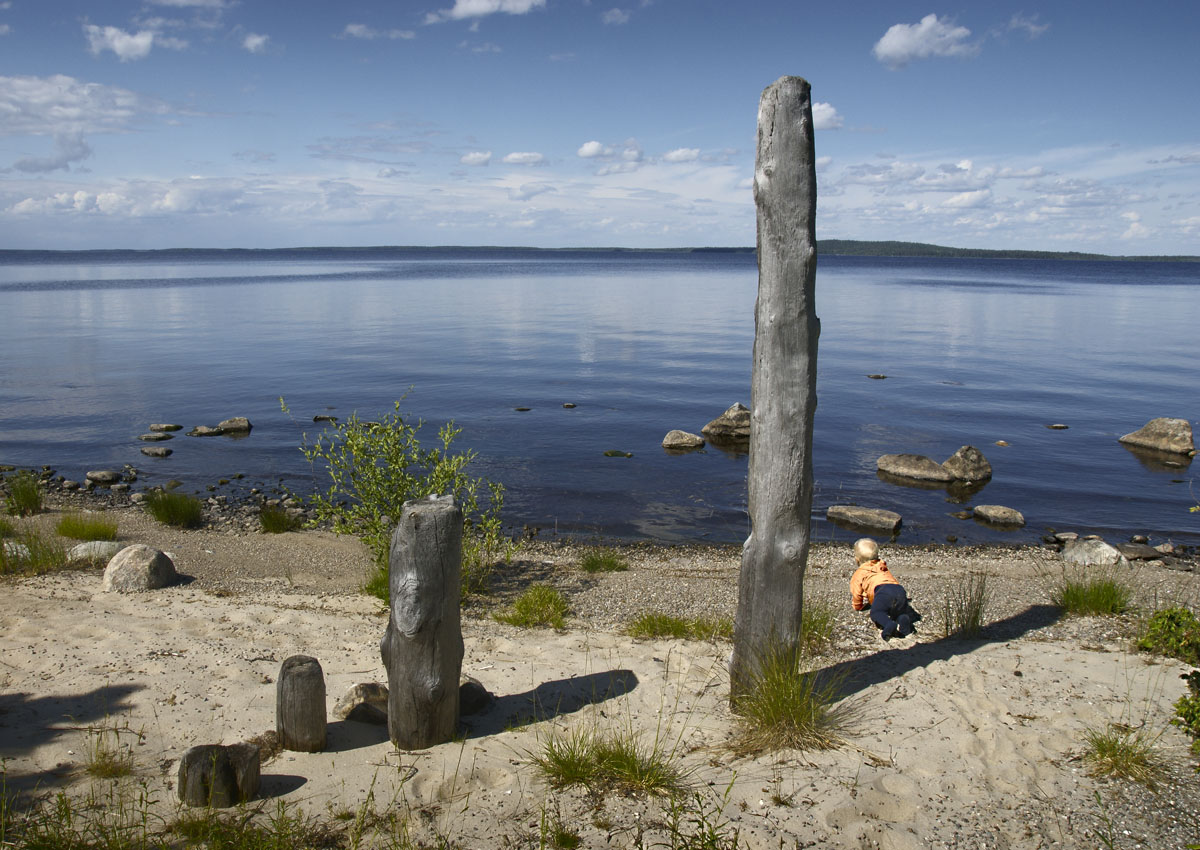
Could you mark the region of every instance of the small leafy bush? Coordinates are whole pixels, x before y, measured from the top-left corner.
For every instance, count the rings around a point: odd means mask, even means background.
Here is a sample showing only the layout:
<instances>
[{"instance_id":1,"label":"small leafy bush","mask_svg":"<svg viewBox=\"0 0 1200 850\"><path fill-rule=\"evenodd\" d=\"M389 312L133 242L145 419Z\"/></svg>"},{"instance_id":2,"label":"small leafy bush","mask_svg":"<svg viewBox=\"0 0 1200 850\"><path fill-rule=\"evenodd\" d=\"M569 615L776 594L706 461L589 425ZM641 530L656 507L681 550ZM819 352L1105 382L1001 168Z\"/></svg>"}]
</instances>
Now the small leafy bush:
<instances>
[{"instance_id":1,"label":"small leafy bush","mask_svg":"<svg viewBox=\"0 0 1200 850\"><path fill-rule=\"evenodd\" d=\"M43 505L43 496L40 482L36 476L27 471L21 471L10 477L7 481L7 494L5 498L5 509L7 514L15 516L28 516L41 512Z\"/></svg>"},{"instance_id":2,"label":"small leafy bush","mask_svg":"<svg viewBox=\"0 0 1200 850\"><path fill-rule=\"evenodd\" d=\"M531 586L519 597L515 600L510 611L494 615L498 621L523 628L548 627L561 630L565 627L565 615L569 609L566 600L559 591L550 585L537 584Z\"/></svg>"},{"instance_id":3,"label":"small leafy bush","mask_svg":"<svg viewBox=\"0 0 1200 850\"><path fill-rule=\"evenodd\" d=\"M145 505L147 509L156 520L166 525L186 529L200 528L203 522L203 505L198 499L182 493L159 491L152 491L147 493Z\"/></svg>"},{"instance_id":4,"label":"small leafy bush","mask_svg":"<svg viewBox=\"0 0 1200 850\"><path fill-rule=\"evenodd\" d=\"M1155 737L1148 734L1141 728L1132 728L1123 724L1109 723L1102 729L1090 729L1084 732L1084 758L1089 764L1094 775L1122 777L1152 787L1164 773L1163 766L1154 749Z\"/></svg>"},{"instance_id":5,"label":"small leafy bush","mask_svg":"<svg viewBox=\"0 0 1200 850\"><path fill-rule=\"evenodd\" d=\"M944 636L971 639L979 636L985 622L985 613L988 599L987 578L985 574L973 572L967 576L960 577L945 589L942 610L942 628Z\"/></svg>"},{"instance_id":6,"label":"small leafy bush","mask_svg":"<svg viewBox=\"0 0 1200 850\"><path fill-rule=\"evenodd\" d=\"M387 602L390 540L404 502L432 495L453 494L464 515L462 580L463 596L486 592L494 563L511 558L513 543L503 536L500 516L503 506L503 485L467 475L466 468L478 456L475 451L453 452L451 446L461 432L451 421L438 430L439 447L422 448L418 435L424 423L409 424L400 413L401 400L395 402L393 411L377 421L362 420L354 413L345 421L333 422L311 443L306 435L300 449L314 469L323 465L329 483L328 488L307 498L319 522L331 522L334 532L355 534L373 551L378 571L367 583L365 591ZM289 412L286 403L280 398L282 410Z\"/></svg>"},{"instance_id":7,"label":"small leafy bush","mask_svg":"<svg viewBox=\"0 0 1200 850\"><path fill-rule=\"evenodd\" d=\"M762 655L755 673L742 693L732 700L733 709L739 717L738 728L733 741L733 748L740 756L784 749L833 749L842 742L842 732L849 719L848 709L839 702L842 681L839 677L805 669L807 656L800 650L772 644Z\"/></svg>"},{"instance_id":8,"label":"small leafy bush","mask_svg":"<svg viewBox=\"0 0 1200 850\"><path fill-rule=\"evenodd\" d=\"M628 564L618 551L608 548L590 548L580 557L579 566L583 571L591 573L628 571Z\"/></svg>"},{"instance_id":9,"label":"small leafy bush","mask_svg":"<svg viewBox=\"0 0 1200 850\"><path fill-rule=\"evenodd\" d=\"M1171 722L1192 736L1191 751L1200 756L1200 670L1193 670L1188 674L1180 675L1188 683L1189 693L1181 697L1174 705L1176 715Z\"/></svg>"},{"instance_id":10,"label":"small leafy bush","mask_svg":"<svg viewBox=\"0 0 1200 850\"><path fill-rule=\"evenodd\" d=\"M1188 609L1181 606L1157 611L1149 618L1144 634L1137 640L1137 647L1142 650L1169 656L1194 665L1200 665L1200 620Z\"/></svg>"},{"instance_id":11,"label":"small leafy bush","mask_svg":"<svg viewBox=\"0 0 1200 850\"><path fill-rule=\"evenodd\" d=\"M60 536L82 541L112 541L116 539L118 525L116 521L100 514L86 513L69 513L60 518L55 528Z\"/></svg>"},{"instance_id":12,"label":"small leafy bush","mask_svg":"<svg viewBox=\"0 0 1200 850\"><path fill-rule=\"evenodd\" d=\"M686 618L655 611L647 611L637 616L626 628L627 634L638 639L670 638L688 640L731 640L733 635L733 622L727 618Z\"/></svg>"},{"instance_id":13,"label":"small leafy bush","mask_svg":"<svg viewBox=\"0 0 1200 850\"><path fill-rule=\"evenodd\" d=\"M1065 576L1051 592L1051 602L1068 613L1080 615L1108 615L1121 614L1129 608L1131 595L1129 587L1124 582L1113 576L1101 576L1082 579Z\"/></svg>"},{"instance_id":14,"label":"small leafy bush","mask_svg":"<svg viewBox=\"0 0 1200 850\"><path fill-rule=\"evenodd\" d=\"M259 515L260 526L263 533L278 534L293 531L301 527L303 521L298 517L291 514L283 507L264 505L261 509Z\"/></svg>"}]
</instances>

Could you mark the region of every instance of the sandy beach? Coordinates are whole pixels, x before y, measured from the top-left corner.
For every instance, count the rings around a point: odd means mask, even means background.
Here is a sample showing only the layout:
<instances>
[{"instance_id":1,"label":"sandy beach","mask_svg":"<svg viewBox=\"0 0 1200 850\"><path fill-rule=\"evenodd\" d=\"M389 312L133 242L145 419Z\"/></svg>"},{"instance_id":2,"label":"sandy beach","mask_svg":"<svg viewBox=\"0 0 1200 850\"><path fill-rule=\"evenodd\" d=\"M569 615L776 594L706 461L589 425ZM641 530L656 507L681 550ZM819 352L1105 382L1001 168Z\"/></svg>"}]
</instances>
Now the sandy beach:
<instances>
[{"instance_id":1,"label":"sandy beach","mask_svg":"<svg viewBox=\"0 0 1200 850\"><path fill-rule=\"evenodd\" d=\"M162 590L130 595L103 592L98 568L3 580L0 596L0 752L10 793L46 797L61 789L82 796L107 781L134 783L153 792L156 812L167 821L179 814L175 785L179 758L190 745L248 740L275 728L275 679L285 657L315 655L324 669L330 713L327 750L316 754L284 752L263 765L260 801L268 810L279 800L337 825L368 808L403 813L413 840L465 848L544 846L544 823L559 822L579 836L582 847L669 846L666 798L551 788L531 760L550 736L587 728L631 732L670 755L686 775L689 804L749 848L1186 848L1200 841L1200 787L1186 734L1169 724L1187 666L1136 652L1129 641L1147 610L1200 602L1198 573L1142 565L1127 571L1137 611L1117 618L1061 618L1048 601L1049 584L1063 569L1056 553L1034 547L884 547L884 555L926 617L919 640L885 644L849 603L850 556L845 545L813 544L806 581L808 598L827 600L839 611L833 644L817 664L844 672L845 742L833 750L736 756L729 746L738 719L728 710L727 642L632 639L622 629L634 615L651 609L689 616L731 616L736 605L738 547L636 545L623 549L629 571L589 575L577 569L581 546L559 542L529 543L495 576L495 593L464 610L464 669L496 696L486 711L464 719L461 739L420 752L396 752L384 727L334 718L332 707L355 683L387 682L378 647L387 619L379 602L358 592L371 560L358 541L314 530L271 535L225 530L181 531L161 526L133 507L115 510L121 541L146 543L169 553L185 580ZM1140 727L1152 735L1165 772L1156 788L1093 776L1082 757L1084 732L1111 723ZM941 637L936 623L946 586L974 571L988 576L987 628L977 641ZM572 607L566 630L518 629L490 618L533 580L560 587ZM89 747L102 727L131 743L137 770L124 780L96 780L85 773ZM33 520L50 529L59 514L52 511Z\"/></svg>"}]
</instances>

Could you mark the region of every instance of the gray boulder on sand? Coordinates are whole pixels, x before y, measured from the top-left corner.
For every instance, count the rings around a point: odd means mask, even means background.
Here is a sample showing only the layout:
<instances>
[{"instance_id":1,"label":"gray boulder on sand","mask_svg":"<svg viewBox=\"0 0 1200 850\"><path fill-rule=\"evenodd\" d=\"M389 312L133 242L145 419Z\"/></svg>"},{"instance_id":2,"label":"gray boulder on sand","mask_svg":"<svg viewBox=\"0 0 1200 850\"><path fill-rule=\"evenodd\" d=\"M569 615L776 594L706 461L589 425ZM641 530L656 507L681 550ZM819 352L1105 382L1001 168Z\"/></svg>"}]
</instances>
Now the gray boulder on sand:
<instances>
[{"instance_id":1,"label":"gray boulder on sand","mask_svg":"<svg viewBox=\"0 0 1200 850\"><path fill-rule=\"evenodd\" d=\"M1101 567L1130 566L1129 562L1119 550L1099 538L1092 537L1072 540L1067 542L1060 553L1063 560L1067 562L1085 566L1097 566Z\"/></svg>"},{"instance_id":2,"label":"gray boulder on sand","mask_svg":"<svg viewBox=\"0 0 1200 850\"><path fill-rule=\"evenodd\" d=\"M680 430L676 429L668 432L662 442L663 449L682 451L703 448L705 444L705 440L701 436Z\"/></svg>"},{"instance_id":3,"label":"gray boulder on sand","mask_svg":"<svg viewBox=\"0 0 1200 850\"><path fill-rule=\"evenodd\" d=\"M379 725L387 725L388 691L387 686L377 683L362 683L354 686L335 706L333 710L334 715L340 719Z\"/></svg>"},{"instance_id":4,"label":"gray boulder on sand","mask_svg":"<svg viewBox=\"0 0 1200 850\"><path fill-rule=\"evenodd\" d=\"M1192 428L1189 420L1174 418L1154 418L1140 429L1119 438L1119 442L1131 446L1178 454L1192 455L1195 451Z\"/></svg>"},{"instance_id":5,"label":"gray boulder on sand","mask_svg":"<svg viewBox=\"0 0 1200 850\"><path fill-rule=\"evenodd\" d=\"M925 456L903 453L882 455L877 460L877 468L880 472L897 477L923 481L948 482L954 480L954 476L940 464Z\"/></svg>"},{"instance_id":6,"label":"gray boulder on sand","mask_svg":"<svg viewBox=\"0 0 1200 850\"><path fill-rule=\"evenodd\" d=\"M86 480L96 485L107 486L121 481L121 473L113 470L95 470L86 472Z\"/></svg>"},{"instance_id":7,"label":"gray boulder on sand","mask_svg":"<svg viewBox=\"0 0 1200 850\"><path fill-rule=\"evenodd\" d=\"M127 593L139 592L166 587L178 578L172 560L163 552L143 544L134 544L124 548L109 561L104 573L102 591Z\"/></svg>"},{"instance_id":8,"label":"gray boulder on sand","mask_svg":"<svg viewBox=\"0 0 1200 850\"><path fill-rule=\"evenodd\" d=\"M1008 507L997 505L976 505L973 514L976 519L991 525L1009 528L1018 528L1025 526L1025 517L1018 511Z\"/></svg>"},{"instance_id":9,"label":"gray boulder on sand","mask_svg":"<svg viewBox=\"0 0 1200 850\"><path fill-rule=\"evenodd\" d=\"M992 476L992 467L980 450L972 446L967 445L960 448L941 465L956 480L971 482L977 482L989 480Z\"/></svg>"},{"instance_id":10,"label":"gray boulder on sand","mask_svg":"<svg viewBox=\"0 0 1200 850\"><path fill-rule=\"evenodd\" d=\"M126 547L126 543L111 541L90 541L77 544L68 551L67 560L69 564L108 562L117 554Z\"/></svg>"},{"instance_id":11,"label":"gray boulder on sand","mask_svg":"<svg viewBox=\"0 0 1200 850\"><path fill-rule=\"evenodd\" d=\"M881 532L891 535L897 533L902 523L901 515L892 511L855 506L843 505L836 505L828 507L826 516L828 520L837 524L867 531Z\"/></svg>"},{"instance_id":12,"label":"gray boulder on sand","mask_svg":"<svg viewBox=\"0 0 1200 850\"><path fill-rule=\"evenodd\" d=\"M751 412L740 403L736 403L730 407L719 417L711 421L702 428L702 434L714 442L749 442L750 436Z\"/></svg>"}]
</instances>

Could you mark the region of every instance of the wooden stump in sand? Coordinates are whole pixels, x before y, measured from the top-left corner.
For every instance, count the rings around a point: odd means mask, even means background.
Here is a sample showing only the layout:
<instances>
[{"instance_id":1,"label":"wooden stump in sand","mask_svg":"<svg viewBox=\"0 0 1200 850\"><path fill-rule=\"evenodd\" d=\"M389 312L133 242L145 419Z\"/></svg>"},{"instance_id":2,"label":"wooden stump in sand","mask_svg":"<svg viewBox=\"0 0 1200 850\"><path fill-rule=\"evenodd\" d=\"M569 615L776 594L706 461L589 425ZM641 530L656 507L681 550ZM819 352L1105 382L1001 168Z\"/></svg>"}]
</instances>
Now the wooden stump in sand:
<instances>
[{"instance_id":1,"label":"wooden stump in sand","mask_svg":"<svg viewBox=\"0 0 1200 850\"><path fill-rule=\"evenodd\" d=\"M282 749L304 752L318 752L324 749L326 742L326 690L322 668L316 658L297 654L283 661L277 683L276 728Z\"/></svg>"},{"instance_id":2,"label":"wooden stump in sand","mask_svg":"<svg viewBox=\"0 0 1200 850\"><path fill-rule=\"evenodd\" d=\"M748 491L752 531L743 549L730 676L732 701L751 687L766 654L798 649L812 497L812 434L816 395L817 346L820 327L814 305L816 261L816 182L810 84L798 77L782 77L765 90L760 101L754 193L757 210L759 285L755 312Z\"/></svg>"},{"instance_id":3,"label":"wooden stump in sand","mask_svg":"<svg viewBox=\"0 0 1200 850\"><path fill-rule=\"evenodd\" d=\"M258 749L253 744L243 743L230 746L214 745L193 746L186 751L180 762L178 777L178 791L181 802L192 807L226 808L251 800L257 794L260 783L260 758Z\"/></svg>"},{"instance_id":4,"label":"wooden stump in sand","mask_svg":"<svg viewBox=\"0 0 1200 850\"><path fill-rule=\"evenodd\" d=\"M405 502L390 544L390 609L388 626L381 642L381 654L388 673L388 716L389 738L401 750L416 750L452 740L459 718L459 682L464 649L460 621L461 565L463 515L452 496Z\"/></svg>"}]
</instances>

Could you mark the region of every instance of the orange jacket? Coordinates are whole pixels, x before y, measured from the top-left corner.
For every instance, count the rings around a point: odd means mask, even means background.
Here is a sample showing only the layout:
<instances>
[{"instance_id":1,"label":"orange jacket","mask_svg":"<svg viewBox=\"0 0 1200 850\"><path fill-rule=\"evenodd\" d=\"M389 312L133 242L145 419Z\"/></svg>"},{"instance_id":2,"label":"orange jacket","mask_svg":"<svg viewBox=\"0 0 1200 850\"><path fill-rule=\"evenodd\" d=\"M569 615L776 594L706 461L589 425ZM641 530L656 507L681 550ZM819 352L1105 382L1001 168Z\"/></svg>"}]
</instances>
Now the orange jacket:
<instances>
[{"instance_id":1,"label":"orange jacket","mask_svg":"<svg viewBox=\"0 0 1200 850\"><path fill-rule=\"evenodd\" d=\"M852 596L852 606L855 611L862 611L873 602L876 588L883 584L900 584L889 570L885 560L873 560L860 565L853 575L850 581L850 588Z\"/></svg>"}]
</instances>

